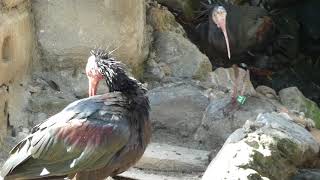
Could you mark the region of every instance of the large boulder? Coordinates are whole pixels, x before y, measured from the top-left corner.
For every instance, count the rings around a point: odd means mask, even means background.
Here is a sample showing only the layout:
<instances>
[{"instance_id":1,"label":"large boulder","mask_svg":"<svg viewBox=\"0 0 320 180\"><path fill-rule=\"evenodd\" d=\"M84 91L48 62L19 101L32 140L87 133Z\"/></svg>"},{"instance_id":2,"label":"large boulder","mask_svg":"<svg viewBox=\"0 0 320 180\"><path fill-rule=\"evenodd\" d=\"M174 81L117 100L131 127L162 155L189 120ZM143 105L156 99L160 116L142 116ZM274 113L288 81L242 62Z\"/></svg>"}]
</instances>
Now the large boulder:
<instances>
[{"instance_id":1,"label":"large boulder","mask_svg":"<svg viewBox=\"0 0 320 180\"><path fill-rule=\"evenodd\" d=\"M255 95L256 93L254 88L250 80L250 76L249 72L241 68L218 68L212 72L210 72L207 81L212 84L216 85L217 87L226 89L233 93L234 89L234 86L237 85L237 91L236 93L244 95ZM238 77L235 76L236 72L234 71L238 71Z\"/></svg>"},{"instance_id":2,"label":"large boulder","mask_svg":"<svg viewBox=\"0 0 320 180\"><path fill-rule=\"evenodd\" d=\"M65 0L49 1L36 0L32 2L32 9L34 13L36 26L36 32L38 39L40 49L42 52L42 60L44 67L60 70L63 69L72 69L76 73L82 72L90 50L96 46L112 49L119 48L114 54L131 67L136 75L141 74L141 66L146 54L144 47L145 17L145 0L116 0L107 0L103 1L99 0L88 1L84 0L76 1L63 1Z\"/></svg>"},{"instance_id":3,"label":"large boulder","mask_svg":"<svg viewBox=\"0 0 320 180\"><path fill-rule=\"evenodd\" d=\"M147 9L147 24L153 27L153 30L156 32L174 32L186 36L186 33L182 26L176 21L175 17L168 9L163 6L160 5L155 2L151 3L151 2L147 5L149 5Z\"/></svg>"},{"instance_id":4,"label":"large boulder","mask_svg":"<svg viewBox=\"0 0 320 180\"><path fill-rule=\"evenodd\" d=\"M313 119L316 124L316 128L320 128L320 109L315 102L314 102L307 98L301 93L297 87L288 87L290 88L281 89L283 90L279 91L279 96L281 100L282 104L283 104L289 108L287 109L289 109L305 113L306 117Z\"/></svg>"},{"instance_id":5,"label":"large boulder","mask_svg":"<svg viewBox=\"0 0 320 180\"><path fill-rule=\"evenodd\" d=\"M273 112L277 108L275 104L268 100L255 97L248 97L246 101L243 105L233 104L230 97L225 97L223 98L215 99L211 100L211 101L203 115L201 124L194 135L194 139L202 145L208 149L215 150L213 151L219 150L229 136L231 134L237 129L243 126L248 119L253 119L260 113L269 112Z\"/></svg>"},{"instance_id":6,"label":"large boulder","mask_svg":"<svg viewBox=\"0 0 320 180\"><path fill-rule=\"evenodd\" d=\"M311 134L304 128L298 125L289 119L287 119L285 114L280 113L264 113L259 115L258 115L255 121L249 121L241 128L235 131L228 139L218 154L208 167L202 179L204 180L221 179L267 179L288 180L296 173L297 167L311 163L317 159L319 151L319 145Z\"/></svg>"},{"instance_id":7,"label":"large boulder","mask_svg":"<svg viewBox=\"0 0 320 180\"><path fill-rule=\"evenodd\" d=\"M192 79L205 80L212 67L208 58L203 54L199 50L186 36L186 33L180 24L175 19L174 15L164 7L154 2L149 4L147 11L147 24L153 28L153 42L152 42L144 76L149 81L154 81L161 82L166 81L169 79Z\"/></svg>"},{"instance_id":8,"label":"large boulder","mask_svg":"<svg viewBox=\"0 0 320 180\"><path fill-rule=\"evenodd\" d=\"M164 33L158 32L160 33L155 33L155 39L153 43L153 49L151 50L146 72L146 78L153 80L160 80L165 77L196 79L203 80L206 78L212 67L210 62L208 58L198 50L198 48L187 39L180 34L175 33L171 32Z\"/></svg>"},{"instance_id":9,"label":"large boulder","mask_svg":"<svg viewBox=\"0 0 320 180\"><path fill-rule=\"evenodd\" d=\"M202 115L206 108L209 102L207 95L206 97L202 88L188 83L181 82L179 83L175 83L167 84L157 88L153 89L148 92L148 96L150 101L151 111L150 118L152 121L155 130L162 130L164 129L171 132L179 137L189 137L195 132L197 128L201 123Z\"/></svg>"}]
</instances>

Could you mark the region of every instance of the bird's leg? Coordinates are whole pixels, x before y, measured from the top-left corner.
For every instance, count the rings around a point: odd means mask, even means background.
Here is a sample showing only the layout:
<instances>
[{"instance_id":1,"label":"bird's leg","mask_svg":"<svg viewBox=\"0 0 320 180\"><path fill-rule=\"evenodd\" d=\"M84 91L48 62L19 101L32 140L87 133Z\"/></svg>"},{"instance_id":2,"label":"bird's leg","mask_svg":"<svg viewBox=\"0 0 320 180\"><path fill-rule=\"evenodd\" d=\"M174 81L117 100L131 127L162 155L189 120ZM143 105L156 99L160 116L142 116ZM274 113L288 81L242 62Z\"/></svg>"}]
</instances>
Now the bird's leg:
<instances>
[{"instance_id":1,"label":"bird's leg","mask_svg":"<svg viewBox=\"0 0 320 180\"><path fill-rule=\"evenodd\" d=\"M232 64L233 71L234 69L235 80L233 88L232 97L231 95L232 100L232 104L235 105L238 92L237 93L238 89L238 86L240 79L239 71L238 66L234 64L233 66Z\"/></svg>"},{"instance_id":2,"label":"bird's leg","mask_svg":"<svg viewBox=\"0 0 320 180\"><path fill-rule=\"evenodd\" d=\"M234 78L235 76L234 83L232 89L231 97L231 101L226 107L224 111L225 114L228 114L236 108L237 104L238 85L240 80L239 71L238 66L234 64L233 66L232 64L232 67L234 71Z\"/></svg>"},{"instance_id":3,"label":"bird's leg","mask_svg":"<svg viewBox=\"0 0 320 180\"><path fill-rule=\"evenodd\" d=\"M243 79L243 83L241 92L240 93L241 96L245 95L244 94L245 89L247 84L246 77L248 76L249 77L250 76L248 68L245 72L245 73L242 79Z\"/></svg>"}]
</instances>

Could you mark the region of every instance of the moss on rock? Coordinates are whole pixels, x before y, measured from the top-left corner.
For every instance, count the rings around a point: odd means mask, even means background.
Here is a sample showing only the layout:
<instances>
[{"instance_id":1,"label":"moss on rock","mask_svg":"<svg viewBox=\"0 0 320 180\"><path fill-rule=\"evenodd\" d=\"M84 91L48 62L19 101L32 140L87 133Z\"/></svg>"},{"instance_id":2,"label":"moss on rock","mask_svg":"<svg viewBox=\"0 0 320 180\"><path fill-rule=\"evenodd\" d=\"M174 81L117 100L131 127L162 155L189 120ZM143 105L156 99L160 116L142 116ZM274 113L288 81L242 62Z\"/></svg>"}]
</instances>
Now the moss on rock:
<instances>
[{"instance_id":1,"label":"moss on rock","mask_svg":"<svg viewBox=\"0 0 320 180\"><path fill-rule=\"evenodd\" d=\"M297 163L292 161L294 160L299 162L301 158L299 158L302 153L299 148L295 143L288 139L282 139L274 138L274 143L268 145L264 144L265 147L271 151L272 156L267 156L262 153L256 148L261 142L249 143L250 146L255 148L252 152L254 153L251 156L252 159L250 163L242 167L242 168L246 169L250 168L258 172L262 176L268 177L271 179L277 179L281 180L283 179L287 179L294 174L295 170L295 166L291 165ZM256 175L249 178L252 179L257 179Z\"/></svg>"},{"instance_id":2,"label":"moss on rock","mask_svg":"<svg viewBox=\"0 0 320 180\"><path fill-rule=\"evenodd\" d=\"M314 120L315 124L316 124L316 128L320 129L320 109L315 102L312 101L306 98L305 100L305 104L307 111L305 112L307 117L308 117Z\"/></svg>"}]
</instances>

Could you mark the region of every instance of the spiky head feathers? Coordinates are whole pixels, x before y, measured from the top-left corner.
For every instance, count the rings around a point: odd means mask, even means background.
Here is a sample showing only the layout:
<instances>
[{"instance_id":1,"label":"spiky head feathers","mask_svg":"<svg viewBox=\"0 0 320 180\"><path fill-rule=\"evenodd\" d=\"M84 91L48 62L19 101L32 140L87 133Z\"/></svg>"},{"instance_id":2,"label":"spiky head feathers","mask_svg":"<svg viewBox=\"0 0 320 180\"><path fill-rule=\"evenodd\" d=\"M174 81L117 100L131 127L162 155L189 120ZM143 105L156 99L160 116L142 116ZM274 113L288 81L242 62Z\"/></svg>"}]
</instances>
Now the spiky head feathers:
<instances>
[{"instance_id":1,"label":"spiky head feathers","mask_svg":"<svg viewBox=\"0 0 320 180\"><path fill-rule=\"evenodd\" d=\"M99 71L105 78L110 91L118 91L131 93L141 88L139 88L141 84L134 78L128 75L126 71L126 66L122 63L121 62L116 60L111 54L113 52L108 52L107 50L99 49L94 49L92 50L91 51L91 55L95 57L95 61L97 65Z\"/></svg>"}]
</instances>

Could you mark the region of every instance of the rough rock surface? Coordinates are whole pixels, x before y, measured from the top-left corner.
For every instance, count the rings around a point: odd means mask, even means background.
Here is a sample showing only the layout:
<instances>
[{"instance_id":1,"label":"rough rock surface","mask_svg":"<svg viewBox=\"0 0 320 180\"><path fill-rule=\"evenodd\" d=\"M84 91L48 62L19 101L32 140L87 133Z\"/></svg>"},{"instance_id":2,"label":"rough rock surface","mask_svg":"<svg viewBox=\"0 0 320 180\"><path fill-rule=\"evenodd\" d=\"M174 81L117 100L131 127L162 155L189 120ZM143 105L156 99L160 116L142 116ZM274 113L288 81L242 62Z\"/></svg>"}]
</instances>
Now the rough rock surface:
<instances>
[{"instance_id":1,"label":"rough rock surface","mask_svg":"<svg viewBox=\"0 0 320 180\"><path fill-rule=\"evenodd\" d=\"M237 129L243 126L246 120L255 118L259 113L270 112L275 111L277 107L273 104L270 101L255 97L248 97L248 98L244 105L232 104L230 97L221 98L212 100L206 109L203 116L201 124L194 135L194 139L207 148L213 150L219 150L229 136L233 132Z\"/></svg>"},{"instance_id":2,"label":"rough rock surface","mask_svg":"<svg viewBox=\"0 0 320 180\"><path fill-rule=\"evenodd\" d=\"M26 103L27 94L25 92L26 81L28 80L28 73L30 70L30 65L32 61L34 49L34 38L31 14L29 1L22 2L18 1L4 1L5 4L16 3L16 5L19 3L18 7L13 9L0 11L0 85L0 137L10 131L11 126L18 127L27 125L27 121L23 121L25 116L23 109Z\"/></svg>"},{"instance_id":3,"label":"rough rock surface","mask_svg":"<svg viewBox=\"0 0 320 180\"><path fill-rule=\"evenodd\" d=\"M148 145L148 146L143 156L135 166L136 167L142 169L161 171L187 172L191 173L192 172L204 172L209 162L208 157L210 151L205 151L201 150L191 149L183 147L169 145L165 144L156 143L152 143Z\"/></svg>"},{"instance_id":4,"label":"rough rock surface","mask_svg":"<svg viewBox=\"0 0 320 180\"><path fill-rule=\"evenodd\" d=\"M208 82L213 84L217 86L217 87L221 87L227 89L232 92L235 84L237 84L237 92L238 94L247 95L255 95L255 90L250 80L250 74L241 68L236 68L238 72L238 79L236 79L235 70L235 68L219 68L209 73Z\"/></svg>"},{"instance_id":5,"label":"rough rock surface","mask_svg":"<svg viewBox=\"0 0 320 180\"><path fill-rule=\"evenodd\" d=\"M110 45L110 49L120 48L114 54L130 66L136 75L141 74L142 64L146 54L144 47L145 17L145 7L144 0L133 0L129 1L125 0L108 0L102 1L98 0L88 1L84 0L76 1L63 1L65 0L49 1L36 0L32 2L32 7L35 17L37 38L43 55L42 59L45 67L61 70L64 69L72 69L76 73L82 70L90 49L96 46L101 46L105 48Z\"/></svg>"},{"instance_id":6,"label":"rough rock surface","mask_svg":"<svg viewBox=\"0 0 320 180\"><path fill-rule=\"evenodd\" d=\"M155 2L151 2L147 5L149 5L147 9L147 24L151 25L152 26L154 31L157 32L174 32L186 36L186 33L182 26L175 20L175 16L165 7L160 5Z\"/></svg>"},{"instance_id":7,"label":"rough rock surface","mask_svg":"<svg viewBox=\"0 0 320 180\"><path fill-rule=\"evenodd\" d=\"M163 129L168 130L174 134L181 137L188 137L194 133L201 122L202 115L205 109L209 102L209 99L205 95L203 90L199 87L194 85L181 82L182 83L173 83L169 84L153 89L148 92L148 96L150 101L151 109L150 120L151 118L155 130L161 130Z\"/></svg>"},{"instance_id":8,"label":"rough rock surface","mask_svg":"<svg viewBox=\"0 0 320 180\"><path fill-rule=\"evenodd\" d=\"M199 50L191 41L186 38L185 32L180 24L176 22L174 16L165 8L156 4L151 4L147 11L147 22L153 29L153 43L152 41L148 61L147 59L146 71L144 77L149 81L166 81L169 79L198 79L202 80L206 79L208 74L211 70L212 66L208 58L203 54Z\"/></svg>"},{"instance_id":9,"label":"rough rock surface","mask_svg":"<svg viewBox=\"0 0 320 180\"><path fill-rule=\"evenodd\" d=\"M301 93L297 87L289 87L291 88L286 88L279 91L279 96L281 100L282 103L290 109L305 113L306 117L310 118L314 120L317 128L320 128L320 109L315 102L312 101L307 98Z\"/></svg>"},{"instance_id":10,"label":"rough rock surface","mask_svg":"<svg viewBox=\"0 0 320 180\"><path fill-rule=\"evenodd\" d=\"M208 167L203 177L203 180L220 179L269 179L288 180L296 171L297 166L302 166L307 162L309 163L315 160L319 151L319 145L311 134L304 128L298 125L281 114L277 113L264 113L259 115L258 115L255 121L249 121L241 128L235 131L228 139L218 154Z\"/></svg>"},{"instance_id":11,"label":"rough rock surface","mask_svg":"<svg viewBox=\"0 0 320 180\"><path fill-rule=\"evenodd\" d=\"M188 40L181 35L175 33L169 32L167 33L155 33L155 39L153 45L154 49L151 53L148 65L149 65L149 69L147 71L151 73L152 77L154 77L160 80L163 76L179 78L184 78L205 79L207 75L211 70L211 65L209 59L199 51L197 47Z\"/></svg>"}]
</instances>

